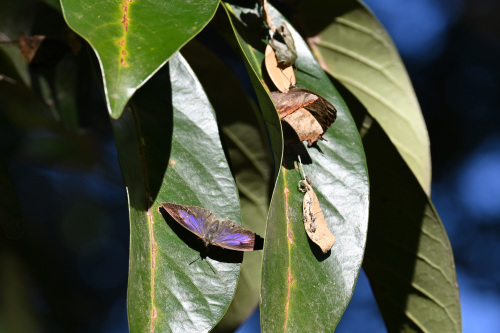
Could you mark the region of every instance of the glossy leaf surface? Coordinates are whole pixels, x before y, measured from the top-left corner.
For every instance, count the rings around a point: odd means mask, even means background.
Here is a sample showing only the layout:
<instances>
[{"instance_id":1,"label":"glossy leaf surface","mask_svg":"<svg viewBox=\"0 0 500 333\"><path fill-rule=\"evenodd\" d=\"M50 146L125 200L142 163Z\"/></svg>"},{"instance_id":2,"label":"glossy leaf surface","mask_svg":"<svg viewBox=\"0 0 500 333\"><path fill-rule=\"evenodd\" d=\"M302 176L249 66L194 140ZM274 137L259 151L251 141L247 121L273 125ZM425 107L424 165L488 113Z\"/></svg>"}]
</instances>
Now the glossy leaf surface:
<instances>
[{"instance_id":1,"label":"glossy leaf surface","mask_svg":"<svg viewBox=\"0 0 500 333\"><path fill-rule=\"evenodd\" d=\"M64 17L70 27L88 41L96 53L100 63L104 82L106 99L109 111L113 118L118 118L121 114L125 105L138 88L144 84L167 60L187 42L203 29L213 16L218 5L218 0L174 1L143 1L121 0L105 1L87 0L83 1L61 0Z\"/></svg>"},{"instance_id":2,"label":"glossy leaf surface","mask_svg":"<svg viewBox=\"0 0 500 333\"><path fill-rule=\"evenodd\" d=\"M220 141L218 129L213 111L196 77L185 61L179 56L174 56L168 63L169 72L161 70L135 97L120 119L112 122L119 153L119 158L128 192L130 209L131 239L128 297L129 328L133 332L155 331L190 332L206 332L216 324L229 306L234 292L243 255L239 252L210 247L208 254L200 241L191 233L179 225L166 214L162 216L158 210L162 202L173 202L178 204L199 206L210 210L221 219L229 218L237 222L241 221L236 187L228 167ZM207 254L208 258L194 262L200 255Z\"/></svg>"},{"instance_id":3,"label":"glossy leaf surface","mask_svg":"<svg viewBox=\"0 0 500 333\"><path fill-rule=\"evenodd\" d=\"M204 87L217 115L217 119L219 123L239 193L243 226L256 232L264 238L267 213L270 201L269 193L271 172L270 163L270 157L265 138L261 129L259 111L251 98L247 95L241 82L223 61L197 40L193 40L182 49L182 53L190 64ZM260 286L262 255L262 250L245 253L239 280L233 301L225 315L215 328L213 332L223 332L234 331L255 309L258 305L260 297ZM217 78L216 85L213 78Z\"/></svg>"},{"instance_id":4,"label":"glossy leaf surface","mask_svg":"<svg viewBox=\"0 0 500 333\"><path fill-rule=\"evenodd\" d=\"M287 331L291 332L310 331L333 331L350 300L362 260L366 234L368 213L368 184L364 156L358 132L345 104L323 71L316 62L304 42L290 25L299 57L296 63L297 86L311 90L321 95L335 105L339 114L337 122L326 132L325 137L329 142L319 142L317 147L307 148L305 143L285 148L283 161L274 191L268 219L263 266L261 312L261 323L263 332ZM297 186L300 176L294 164L299 153L305 165L305 172L310 177L328 223L338 239L330 254L323 255L320 249L309 243L302 221L302 206L303 194L298 191ZM227 4L229 16L232 20L242 50L251 68L250 75L257 75L260 84L265 81L261 71L266 34L255 34L260 19L256 10ZM282 16L271 7L271 14L277 26ZM272 111L263 108L263 113ZM311 328L311 321L315 326Z\"/></svg>"}]
</instances>

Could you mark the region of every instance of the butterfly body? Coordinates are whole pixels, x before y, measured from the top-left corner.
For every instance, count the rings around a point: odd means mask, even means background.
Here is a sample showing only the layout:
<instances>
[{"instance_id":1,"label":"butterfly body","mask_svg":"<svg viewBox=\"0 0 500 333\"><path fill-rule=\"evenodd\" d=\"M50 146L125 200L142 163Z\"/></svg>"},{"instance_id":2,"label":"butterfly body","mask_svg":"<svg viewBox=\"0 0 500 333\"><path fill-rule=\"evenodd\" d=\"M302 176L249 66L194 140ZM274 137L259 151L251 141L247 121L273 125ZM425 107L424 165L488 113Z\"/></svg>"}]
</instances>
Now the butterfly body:
<instances>
[{"instance_id":1,"label":"butterfly body","mask_svg":"<svg viewBox=\"0 0 500 333\"><path fill-rule=\"evenodd\" d=\"M199 237L207 248L210 245L215 245L223 248L240 251L250 251L254 250L255 240L255 233L250 230L244 228L228 219L224 220L219 220L210 210L195 206L188 206L171 203L162 203L162 206L172 217L177 222L185 228Z\"/></svg>"}]
</instances>

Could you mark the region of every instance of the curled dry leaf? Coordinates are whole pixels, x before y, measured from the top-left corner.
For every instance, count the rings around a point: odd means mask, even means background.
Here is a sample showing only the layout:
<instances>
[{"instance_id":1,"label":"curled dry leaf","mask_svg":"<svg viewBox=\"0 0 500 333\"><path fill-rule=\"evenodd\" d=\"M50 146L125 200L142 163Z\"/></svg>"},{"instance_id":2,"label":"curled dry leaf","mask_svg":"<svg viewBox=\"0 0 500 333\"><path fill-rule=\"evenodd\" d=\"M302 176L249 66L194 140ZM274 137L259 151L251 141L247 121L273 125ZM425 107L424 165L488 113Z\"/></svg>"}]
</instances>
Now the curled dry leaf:
<instances>
[{"instance_id":1,"label":"curled dry leaf","mask_svg":"<svg viewBox=\"0 0 500 333\"><path fill-rule=\"evenodd\" d=\"M309 146L318 141L336 119L337 112L334 106L324 98L311 91L304 89L293 89L285 93L271 92L271 97L277 109L280 119L288 125L284 127L285 144L292 144L307 140ZM295 133L291 132L292 128Z\"/></svg>"},{"instance_id":2,"label":"curled dry leaf","mask_svg":"<svg viewBox=\"0 0 500 333\"><path fill-rule=\"evenodd\" d=\"M20 50L28 64L31 63L42 43L46 37L45 35L35 35L31 36L21 33L18 41Z\"/></svg>"},{"instance_id":3,"label":"curled dry leaf","mask_svg":"<svg viewBox=\"0 0 500 333\"><path fill-rule=\"evenodd\" d=\"M300 108L282 119L283 124L284 144L287 145L292 145L302 141L308 141L308 145L310 146L320 138L323 133L323 129L318 122L312 115L310 112L303 108Z\"/></svg>"},{"instance_id":4,"label":"curled dry leaf","mask_svg":"<svg viewBox=\"0 0 500 333\"><path fill-rule=\"evenodd\" d=\"M29 35L21 33L18 40L18 45L21 52L27 63L33 66L45 66L55 64L63 58L67 52L72 51L74 55L78 54L82 47L79 37L73 31L68 28L59 34L47 36L45 35Z\"/></svg>"},{"instance_id":5,"label":"curled dry leaf","mask_svg":"<svg viewBox=\"0 0 500 333\"><path fill-rule=\"evenodd\" d=\"M281 92L271 92L271 97L283 122L284 139L286 145L293 144L307 140L309 146L318 141L330 126L336 119L336 110L334 106L325 99L311 91L304 89L295 89L296 80L294 71L292 66L296 59L297 55L293 38L286 24L282 21L280 27L276 28L273 36L266 48L265 55L265 65L269 77L276 87ZM268 18L265 0L263 6L263 15L268 21Z\"/></svg>"},{"instance_id":6,"label":"curled dry leaf","mask_svg":"<svg viewBox=\"0 0 500 333\"><path fill-rule=\"evenodd\" d=\"M311 185L310 181L306 180L301 180L299 183L299 190L305 194L303 202L303 219L306 232L311 241L318 245L321 249L323 253L327 253L331 249L334 244L336 239L333 233L329 229L323 214L317 197Z\"/></svg>"},{"instance_id":7,"label":"curled dry leaf","mask_svg":"<svg viewBox=\"0 0 500 333\"><path fill-rule=\"evenodd\" d=\"M295 74L292 66L284 66L279 64L276 55L275 50L268 44L265 51L265 63L266 69L271 80L279 91L284 92L288 92L291 87L295 86L296 82Z\"/></svg>"}]
</instances>

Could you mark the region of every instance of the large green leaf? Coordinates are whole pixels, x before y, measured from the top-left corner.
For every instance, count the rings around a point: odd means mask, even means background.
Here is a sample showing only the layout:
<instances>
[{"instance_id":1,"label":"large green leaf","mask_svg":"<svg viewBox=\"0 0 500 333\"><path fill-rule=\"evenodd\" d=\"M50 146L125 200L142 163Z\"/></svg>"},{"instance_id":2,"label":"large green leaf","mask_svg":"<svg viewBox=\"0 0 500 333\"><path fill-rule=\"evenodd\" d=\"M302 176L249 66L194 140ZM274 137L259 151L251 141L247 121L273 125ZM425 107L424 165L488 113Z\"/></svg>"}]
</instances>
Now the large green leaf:
<instances>
[{"instance_id":1,"label":"large green leaf","mask_svg":"<svg viewBox=\"0 0 500 333\"><path fill-rule=\"evenodd\" d=\"M338 120L324 135L328 142L320 142L317 147L307 148L305 143L286 148L270 207L264 252L262 283L261 320L262 332L287 331L291 332L322 331L333 331L339 321L351 297L362 261L366 237L368 214L368 183L366 165L360 138L353 120L344 102L310 52L305 42L291 26L298 54L296 71L298 86L314 91L333 103L338 111ZM329 226L338 238L330 253L324 254L307 239L302 220L302 204L303 196L296 187L301 176L293 164L301 154L306 173L311 179ZM251 68L250 75L256 75L259 80L254 80L254 87L258 90L264 81L261 71L266 36L257 34L256 27L263 24L256 9L227 5L229 15L232 20L240 45ZM277 26L284 18L270 6L270 15ZM272 111L263 108L263 113Z\"/></svg>"},{"instance_id":2,"label":"large green leaf","mask_svg":"<svg viewBox=\"0 0 500 333\"><path fill-rule=\"evenodd\" d=\"M169 58L202 29L212 18L218 5L219 0L171 1L163 1L159 0L145 1L118 0L108 1L86 0L82 1L61 0L64 17L70 27L88 41L96 53L102 70L107 104L110 113L113 118L118 118L121 114L126 103L139 87L143 85Z\"/></svg>"},{"instance_id":3,"label":"large green leaf","mask_svg":"<svg viewBox=\"0 0 500 333\"><path fill-rule=\"evenodd\" d=\"M200 43L194 40L184 46L181 51L188 61L203 85L215 110L230 160L231 169L235 178L239 193L243 226L252 230L261 236L265 236L265 227L270 200L271 174L268 151L265 138L262 133L257 106L245 92L241 82L223 61ZM255 309L258 305L260 297L260 286L262 255L262 250L245 253L237 288L232 302L225 315L215 328L213 332L225 332L234 331Z\"/></svg>"},{"instance_id":4,"label":"large green leaf","mask_svg":"<svg viewBox=\"0 0 500 333\"><path fill-rule=\"evenodd\" d=\"M208 253L208 258L190 263L206 250L195 236L175 223L170 217L161 215L157 209L163 201L204 207L223 219L227 217L234 221L241 221L236 187L223 152L214 113L195 75L180 56L173 56L169 62L169 75L164 71L159 71L135 96L120 119L112 122L121 164L129 199L131 239L128 298L129 327L131 332L159 331L164 332L205 332L211 329L223 315L231 301L235 289L243 254L212 247Z\"/></svg>"},{"instance_id":5,"label":"large green leaf","mask_svg":"<svg viewBox=\"0 0 500 333\"><path fill-rule=\"evenodd\" d=\"M298 9L302 23L308 31L308 40L324 69L331 75L347 87L364 105L372 117L376 119L398 150L428 195L430 195L431 167L429 140L424 120L416 96L403 64L394 45L385 30L371 12L365 8L361 2L354 0L345 0L329 2L313 0L305 3Z\"/></svg>"},{"instance_id":6,"label":"large green leaf","mask_svg":"<svg viewBox=\"0 0 500 333\"><path fill-rule=\"evenodd\" d=\"M430 200L387 136L375 121L369 126L365 126L366 133L363 139L367 155L371 185L371 193L370 224L365 259L363 265L371 284L376 299L389 332L461 332L461 319L459 295L452 250L445 230Z\"/></svg>"}]
</instances>

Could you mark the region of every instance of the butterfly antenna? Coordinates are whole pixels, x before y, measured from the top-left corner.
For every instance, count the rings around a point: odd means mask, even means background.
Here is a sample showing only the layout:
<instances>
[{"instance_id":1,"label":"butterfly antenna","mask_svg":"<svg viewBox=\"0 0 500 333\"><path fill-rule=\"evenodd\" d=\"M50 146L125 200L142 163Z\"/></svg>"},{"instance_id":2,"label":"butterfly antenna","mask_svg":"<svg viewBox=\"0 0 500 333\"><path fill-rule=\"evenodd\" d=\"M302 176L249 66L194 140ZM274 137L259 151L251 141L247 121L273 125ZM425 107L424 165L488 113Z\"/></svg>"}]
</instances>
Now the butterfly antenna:
<instances>
[{"instance_id":1,"label":"butterfly antenna","mask_svg":"<svg viewBox=\"0 0 500 333\"><path fill-rule=\"evenodd\" d=\"M213 272L215 274L217 274L215 269L212 264L211 265L209 261L208 260L207 258L206 262ZM203 257L200 255L200 256L196 258L196 259L189 263L189 265L190 265L201 259L205 258ZM208 249L207 247L207 251L208 253Z\"/></svg>"},{"instance_id":2,"label":"butterfly antenna","mask_svg":"<svg viewBox=\"0 0 500 333\"><path fill-rule=\"evenodd\" d=\"M209 263L208 258L206 261L209 266L215 275L216 274L217 274L215 269L211 263L210 265L210 261Z\"/></svg>"},{"instance_id":3,"label":"butterfly antenna","mask_svg":"<svg viewBox=\"0 0 500 333\"><path fill-rule=\"evenodd\" d=\"M197 257L196 259L189 263L189 265L190 265L199 260L200 258L201 260L201 256Z\"/></svg>"}]
</instances>

